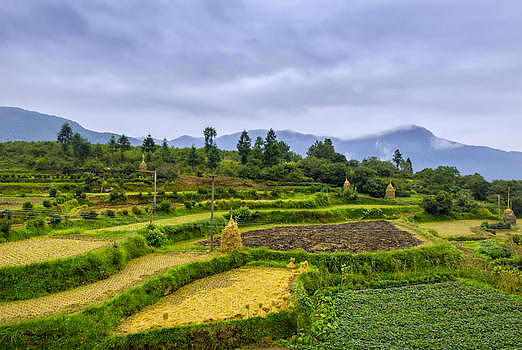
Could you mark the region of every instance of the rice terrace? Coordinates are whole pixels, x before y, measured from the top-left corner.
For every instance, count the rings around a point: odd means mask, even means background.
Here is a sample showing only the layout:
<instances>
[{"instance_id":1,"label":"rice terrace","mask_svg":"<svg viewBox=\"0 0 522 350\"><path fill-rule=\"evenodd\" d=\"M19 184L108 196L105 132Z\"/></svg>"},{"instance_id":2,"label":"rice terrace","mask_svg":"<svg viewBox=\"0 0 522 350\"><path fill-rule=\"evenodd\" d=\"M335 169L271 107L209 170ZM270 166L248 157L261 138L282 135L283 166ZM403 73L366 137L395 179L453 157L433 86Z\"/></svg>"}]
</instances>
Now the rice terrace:
<instances>
[{"instance_id":1,"label":"rice terrace","mask_svg":"<svg viewBox=\"0 0 522 350\"><path fill-rule=\"evenodd\" d=\"M522 84L521 1L309 1L175 1L28 0L0 2L0 326L0 349L180 350L522 349Z\"/></svg>"}]
</instances>

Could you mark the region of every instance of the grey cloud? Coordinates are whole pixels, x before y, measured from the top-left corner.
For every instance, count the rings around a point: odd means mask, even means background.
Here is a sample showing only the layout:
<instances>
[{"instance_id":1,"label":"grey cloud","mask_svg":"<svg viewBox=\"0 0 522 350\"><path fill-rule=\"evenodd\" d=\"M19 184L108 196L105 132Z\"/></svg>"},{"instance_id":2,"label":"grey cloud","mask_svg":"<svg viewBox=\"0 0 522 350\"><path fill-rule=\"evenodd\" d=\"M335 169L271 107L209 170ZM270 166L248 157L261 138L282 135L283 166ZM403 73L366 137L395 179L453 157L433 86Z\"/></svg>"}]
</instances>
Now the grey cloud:
<instances>
[{"instance_id":1,"label":"grey cloud","mask_svg":"<svg viewBox=\"0 0 522 350\"><path fill-rule=\"evenodd\" d=\"M516 0L497 2L481 0L471 1L357 0L348 2L339 0L239 1L234 0L120 1L23 1L5 0L0 6L0 105L13 105L72 118L94 129L131 133L138 136L150 131L159 137L172 137L187 133L199 133L202 125L213 124L222 132L236 131L241 127L264 128L289 128L338 136L351 136L405 124L421 124L448 139L522 150L522 141L514 137L522 127L503 128L503 121L516 120L522 107L522 48L519 44L522 28L519 16L522 5ZM352 127L338 128L339 123L348 123Z\"/></svg>"}]
</instances>

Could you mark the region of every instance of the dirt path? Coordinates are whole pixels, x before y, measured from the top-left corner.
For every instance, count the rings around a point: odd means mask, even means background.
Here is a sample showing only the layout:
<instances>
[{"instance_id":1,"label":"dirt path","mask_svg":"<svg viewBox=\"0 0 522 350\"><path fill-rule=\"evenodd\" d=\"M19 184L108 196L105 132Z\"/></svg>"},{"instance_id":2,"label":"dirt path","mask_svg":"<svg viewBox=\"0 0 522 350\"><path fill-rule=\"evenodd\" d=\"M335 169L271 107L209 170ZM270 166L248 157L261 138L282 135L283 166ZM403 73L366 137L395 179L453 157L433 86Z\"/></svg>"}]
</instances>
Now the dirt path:
<instances>
[{"instance_id":1,"label":"dirt path","mask_svg":"<svg viewBox=\"0 0 522 350\"><path fill-rule=\"evenodd\" d=\"M70 257L76 255L85 253L91 250L97 249L110 244L112 240L77 235L48 237L39 237L18 241L4 243L0 244L0 266L9 266L23 265L50 260Z\"/></svg>"},{"instance_id":2,"label":"dirt path","mask_svg":"<svg viewBox=\"0 0 522 350\"><path fill-rule=\"evenodd\" d=\"M169 252L171 253L149 255L130 261L122 271L105 279L91 284L33 299L0 303L0 323L12 322L27 319L75 312L81 309L101 303L122 292L145 281L152 276L162 272L174 266L181 265L191 262L210 258L214 256L208 253L192 252Z\"/></svg>"}]
</instances>

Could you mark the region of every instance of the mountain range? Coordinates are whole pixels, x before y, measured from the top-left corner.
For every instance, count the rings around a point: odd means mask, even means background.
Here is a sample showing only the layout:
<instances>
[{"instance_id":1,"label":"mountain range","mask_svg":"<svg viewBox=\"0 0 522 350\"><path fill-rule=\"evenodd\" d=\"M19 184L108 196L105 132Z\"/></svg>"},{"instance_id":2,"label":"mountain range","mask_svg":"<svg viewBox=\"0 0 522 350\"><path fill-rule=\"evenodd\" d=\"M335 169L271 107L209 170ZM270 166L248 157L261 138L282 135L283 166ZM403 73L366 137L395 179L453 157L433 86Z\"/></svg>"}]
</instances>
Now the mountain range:
<instances>
[{"instance_id":1,"label":"mountain range","mask_svg":"<svg viewBox=\"0 0 522 350\"><path fill-rule=\"evenodd\" d=\"M374 156L388 160L392 157L395 149L399 149L405 158L410 157L415 171L445 165L457 167L462 174L479 173L489 180L498 179L522 179L522 152L510 152L488 147L466 145L437 137L431 131L419 126L411 125L373 135L350 139L331 138L337 152L344 154L350 159L360 160L367 157ZM111 136L119 137L119 134L107 132L98 132L86 129L76 122L67 119L25 110L14 107L0 107L0 142L20 140L25 141L39 141L56 140L57 132L65 122L69 123L74 131L79 133L93 143L107 143ZM287 130L280 130L276 132L278 139L288 144L295 153L305 155L308 147L317 140L323 140L326 136L319 136ZM203 147L204 138L185 135L168 141L170 146L179 147ZM215 141L221 149L235 150L241 132L219 136ZM257 136L265 137L267 129L248 130L253 144ZM134 145L140 145L143 138L129 137L130 142Z\"/></svg>"}]
</instances>

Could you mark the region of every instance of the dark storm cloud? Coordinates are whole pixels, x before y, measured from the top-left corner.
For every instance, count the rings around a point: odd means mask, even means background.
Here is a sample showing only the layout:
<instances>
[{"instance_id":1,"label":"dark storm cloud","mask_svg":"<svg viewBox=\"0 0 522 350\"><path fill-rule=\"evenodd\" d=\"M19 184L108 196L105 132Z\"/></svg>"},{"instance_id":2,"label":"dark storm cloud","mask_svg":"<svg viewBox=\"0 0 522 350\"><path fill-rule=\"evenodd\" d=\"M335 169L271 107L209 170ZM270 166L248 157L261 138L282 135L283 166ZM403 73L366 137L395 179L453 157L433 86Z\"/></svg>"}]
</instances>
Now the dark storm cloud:
<instances>
[{"instance_id":1,"label":"dark storm cloud","mask_svg":"<svg viewBox=\"0 0 522 350\"><path fill-rule=\"evenodd\" d=\"M522 107L522 49L519 44L522 31L520 16L522 6L517 0L505 1L357 1L243 1L225 0L131 1L4 1L0 5L0 105L13 105L76 119L89 128L142 135L150 131L158 137L200 133L203 127L212 124L222 133L247 128L289 128L301 131L338 136L351 136L406 124L418 124L429 128L439 135L459 141L522 150L520 118Z\"/></svg>"}]
</instances>

